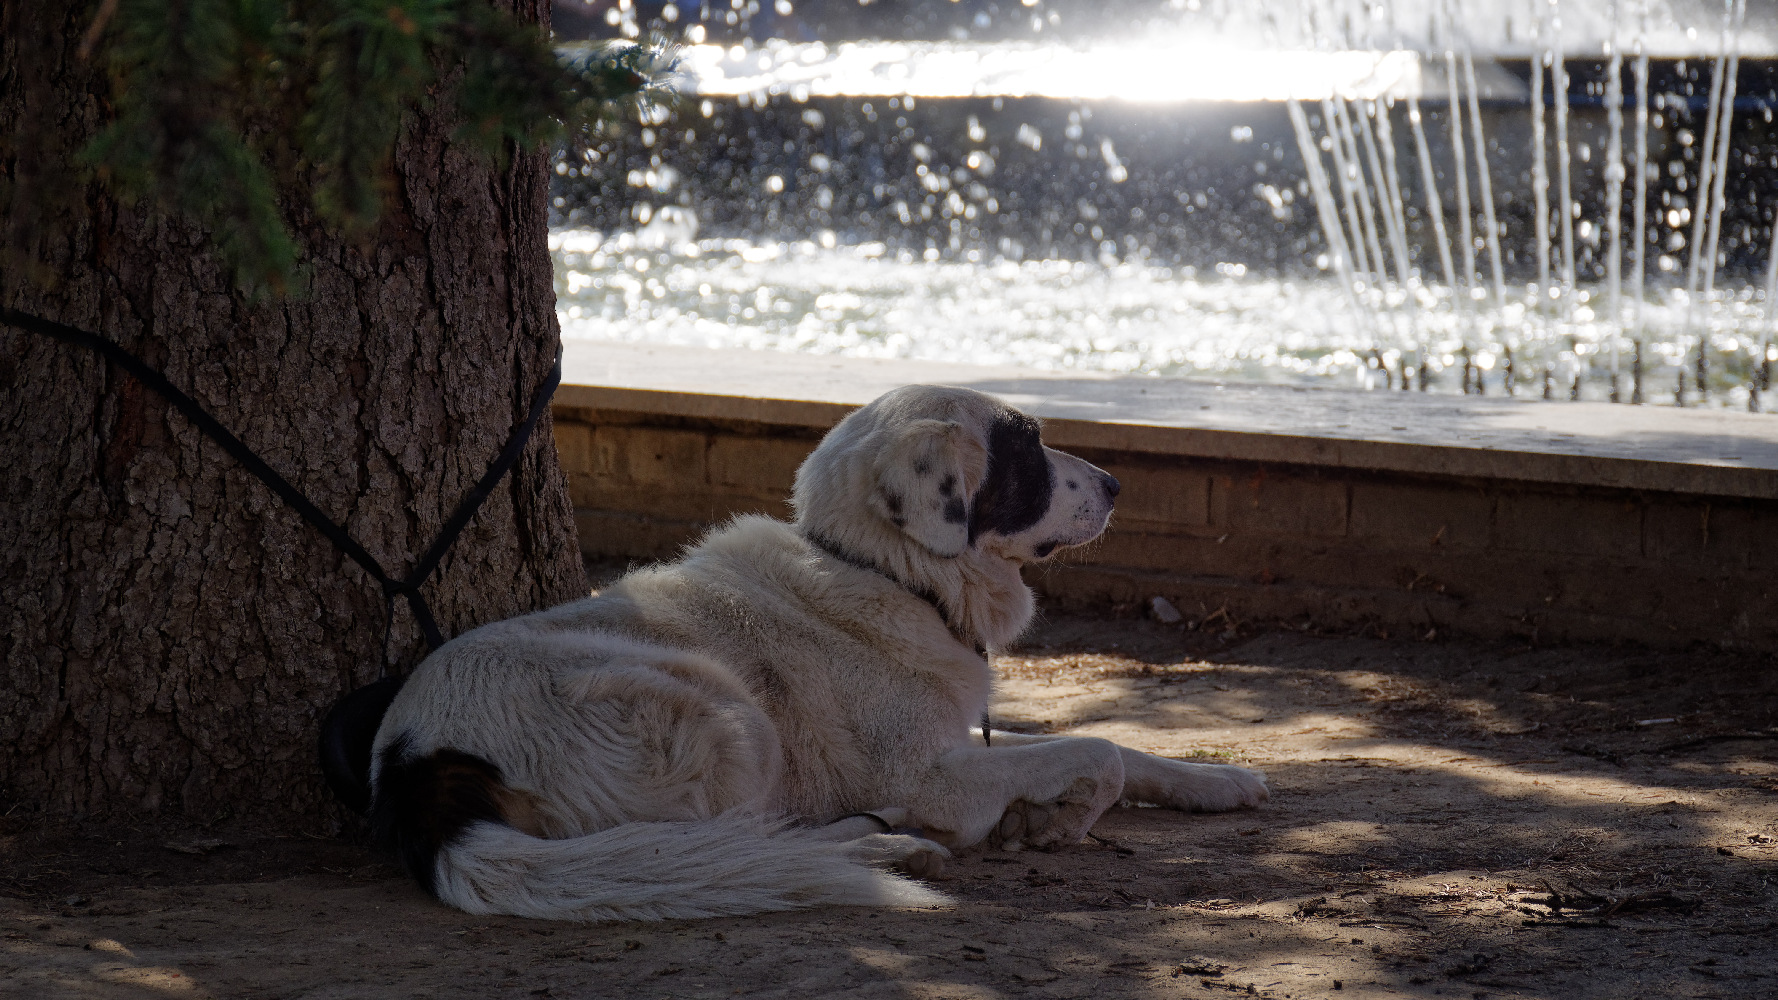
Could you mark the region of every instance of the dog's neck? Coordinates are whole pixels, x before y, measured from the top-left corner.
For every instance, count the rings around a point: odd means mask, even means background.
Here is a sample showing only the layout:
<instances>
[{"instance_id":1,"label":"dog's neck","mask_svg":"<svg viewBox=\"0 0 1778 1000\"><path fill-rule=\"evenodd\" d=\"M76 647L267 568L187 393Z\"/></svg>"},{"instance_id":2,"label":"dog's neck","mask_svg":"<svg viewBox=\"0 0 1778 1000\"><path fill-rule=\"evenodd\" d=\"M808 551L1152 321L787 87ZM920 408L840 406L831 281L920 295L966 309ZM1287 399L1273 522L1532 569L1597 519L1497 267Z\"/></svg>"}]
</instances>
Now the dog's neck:
<instances>
[{"instance_id":1,"label":"dog's neck","mask_svg":"<svg viewBox=\"0 0 1778 1000\"><path fill-rule=\"evenodd\" d=\"M891 544L871 544L870 530L861 526L848 531L835 526L819 533L799 524L799 532L812 544L845 563L875 572L931 604L960 643L981 654L1009 645L1030 623L1035 607L1033 595L1020 576L1018 563L982 548L972 547L956 558L940 558L898 536Z\"/></svg>"}]
</instances>

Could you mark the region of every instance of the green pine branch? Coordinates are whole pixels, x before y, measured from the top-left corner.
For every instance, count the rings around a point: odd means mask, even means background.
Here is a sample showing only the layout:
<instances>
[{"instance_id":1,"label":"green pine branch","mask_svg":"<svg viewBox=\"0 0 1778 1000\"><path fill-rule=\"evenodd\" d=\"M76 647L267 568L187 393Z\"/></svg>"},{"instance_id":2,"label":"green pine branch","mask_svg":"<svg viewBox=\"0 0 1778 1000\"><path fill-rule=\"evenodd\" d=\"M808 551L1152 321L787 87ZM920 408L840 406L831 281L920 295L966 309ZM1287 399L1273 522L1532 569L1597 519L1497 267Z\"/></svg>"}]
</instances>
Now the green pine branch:
<instances>
[{"instance_id":1,"label":"green pine branch","mask_svg":"<svg viewBox=\"0 0 1778 1000\"><path fill-rule=\"evenodd\" d=\"M664 94L675 63L667 45L618 42L574 50L558 58L542 31L475 0L121 0L103 31L101 52L112 80L112 119L84 150L81 161L119 197L201 223L238 286L252 295L281 294L299 282L299 249L289 230L278 194L307 180L313 210L322 221L350 235L372 231L392 186L392 153L406 114L435 100L446 101L460 122L455 139L497 161L514 151L578 137Z\"/></svg>"}]
</instances>

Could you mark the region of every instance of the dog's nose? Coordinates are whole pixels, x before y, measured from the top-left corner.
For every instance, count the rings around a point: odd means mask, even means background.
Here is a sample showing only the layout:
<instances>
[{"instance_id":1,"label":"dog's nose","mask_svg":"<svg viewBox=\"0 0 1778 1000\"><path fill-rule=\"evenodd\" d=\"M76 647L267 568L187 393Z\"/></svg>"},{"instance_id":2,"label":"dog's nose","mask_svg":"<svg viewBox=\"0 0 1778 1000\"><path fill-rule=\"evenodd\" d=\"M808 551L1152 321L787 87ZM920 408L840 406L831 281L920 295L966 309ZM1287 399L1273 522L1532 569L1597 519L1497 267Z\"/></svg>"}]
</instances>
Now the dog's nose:
<instances>
[{"instance_id":1,"label":"dog's nose","mask_svg":"<svg viewBox=\"0 0 1778 1000\"><path fill-rule=\"evenodd\" d=\"M1101 481L1104 488L1109 498L1114 499L1119 495L1121 488L1119 481L1114 477L1108 474L1103 474Z\"/></svg>"}]
</instances>

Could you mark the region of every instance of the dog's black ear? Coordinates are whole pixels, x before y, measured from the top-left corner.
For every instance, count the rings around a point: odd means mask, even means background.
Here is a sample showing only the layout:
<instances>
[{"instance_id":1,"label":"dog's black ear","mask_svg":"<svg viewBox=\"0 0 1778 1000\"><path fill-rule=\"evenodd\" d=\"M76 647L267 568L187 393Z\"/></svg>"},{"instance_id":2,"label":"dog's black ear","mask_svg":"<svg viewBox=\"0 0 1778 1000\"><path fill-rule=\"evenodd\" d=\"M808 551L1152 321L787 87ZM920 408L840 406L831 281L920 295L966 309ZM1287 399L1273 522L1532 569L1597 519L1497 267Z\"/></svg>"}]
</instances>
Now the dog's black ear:
<instances>
[{"instance_id":1,"label":"dog's black ear","mask_svg":"<svg viewBox=\"0 0 1778 1000\"><path fill-rule=\"evenodd\" d=\"M947 558L961 555L969 545L970 500L986 472L987 451L976 435L960 423L923 418L903 427L892 444L882 453L871 503L873 509L934 554Z\"/></svg>"}]
</instances>

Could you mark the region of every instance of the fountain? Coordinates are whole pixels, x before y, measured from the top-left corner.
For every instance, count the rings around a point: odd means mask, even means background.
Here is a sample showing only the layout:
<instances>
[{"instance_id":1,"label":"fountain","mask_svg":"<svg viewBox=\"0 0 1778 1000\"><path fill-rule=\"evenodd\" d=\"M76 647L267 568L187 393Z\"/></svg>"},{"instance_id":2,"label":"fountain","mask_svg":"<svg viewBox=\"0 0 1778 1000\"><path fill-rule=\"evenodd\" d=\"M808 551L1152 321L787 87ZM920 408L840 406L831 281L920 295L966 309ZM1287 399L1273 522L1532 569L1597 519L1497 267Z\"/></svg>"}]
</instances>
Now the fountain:
<instances>
[{"instance_id":1,"label":"fountain","mask_svg":"<svg viewBox=\"0 0 1778 1000\"><path fill-rule=\"evenodd\" d=\"M1110 17L1039 2L1000 15L994 3L925 5L928 37L852 43L821 32L840 15L818 4L791 31L792 4L651 8L658 25L687 30L685 104L558 161L552 226L565 333L578 336L1456 392L1759 407L1775 352L1771 212L1778 204L1777 93L1778 17L1747 12L1745 0L1652 6L1649 0L1515 0L1507 4L1274 2L1258 6L1119 3ZM826 40L753 39L745 11L771 12L777 31ZM645 13L620 0L618 28L640 31ZM1052 38L1089 18L1105 32ZM1142 41L1117 37L1136 18Z\"/></svg>"}]
</instances>

